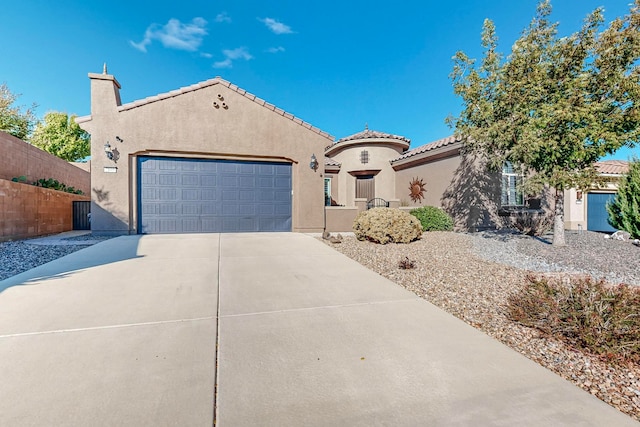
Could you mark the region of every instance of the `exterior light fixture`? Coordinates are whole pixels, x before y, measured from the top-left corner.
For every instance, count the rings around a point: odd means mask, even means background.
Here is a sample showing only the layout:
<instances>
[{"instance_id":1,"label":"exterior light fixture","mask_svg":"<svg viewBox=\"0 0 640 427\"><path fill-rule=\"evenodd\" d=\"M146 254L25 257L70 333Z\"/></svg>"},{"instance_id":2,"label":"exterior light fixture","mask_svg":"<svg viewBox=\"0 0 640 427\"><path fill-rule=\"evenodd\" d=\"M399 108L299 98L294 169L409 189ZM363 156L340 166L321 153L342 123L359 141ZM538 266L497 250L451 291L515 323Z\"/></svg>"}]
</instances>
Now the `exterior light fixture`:
<instances>
[{"instance_id":1,"label":"exterior light fixture","mask_svg":"<svg viewBox=\"0 0 640 427\"><path fill-rule=\"evenodd\" d=\"M309 164L310 170L311 168L314 172L317 171L318 167L319 167L319 163L315 155L316 154L312 154L311 159Z\"/></svg>"},{"instance_id":2,"label":"exterior light fixture","mask_svg":"<svg viewBox=\"0 0 640 427\"><path fill-rule=\"evenodd\" d=\"M114 156L113 152L109 143L108 141L104 146L104 150L109 160L113 160Z\"/></svg>"}]
</instances>

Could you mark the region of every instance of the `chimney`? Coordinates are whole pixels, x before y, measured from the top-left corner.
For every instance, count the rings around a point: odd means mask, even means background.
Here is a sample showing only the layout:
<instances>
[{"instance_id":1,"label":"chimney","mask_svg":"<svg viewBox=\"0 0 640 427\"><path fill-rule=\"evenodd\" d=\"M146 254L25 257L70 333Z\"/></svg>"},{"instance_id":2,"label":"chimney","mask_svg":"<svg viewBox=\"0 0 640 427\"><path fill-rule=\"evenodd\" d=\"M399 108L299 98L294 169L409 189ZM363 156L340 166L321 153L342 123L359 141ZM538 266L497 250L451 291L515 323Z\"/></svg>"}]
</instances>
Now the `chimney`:
<instances>
[{"instance_id":1,"label":"chimney","mask_svg":"<svg viewBox=\"0 0 640 427\"><path fill-rule=\"evenodd\" d=\"M105 63L103 67L103 74L91 73L88 74L91 84L91 116L113 113L117 112L117 107L121 105L120 90L121 86L114 76L107 74L107 64Z\"/></svg>"}]
</instances>

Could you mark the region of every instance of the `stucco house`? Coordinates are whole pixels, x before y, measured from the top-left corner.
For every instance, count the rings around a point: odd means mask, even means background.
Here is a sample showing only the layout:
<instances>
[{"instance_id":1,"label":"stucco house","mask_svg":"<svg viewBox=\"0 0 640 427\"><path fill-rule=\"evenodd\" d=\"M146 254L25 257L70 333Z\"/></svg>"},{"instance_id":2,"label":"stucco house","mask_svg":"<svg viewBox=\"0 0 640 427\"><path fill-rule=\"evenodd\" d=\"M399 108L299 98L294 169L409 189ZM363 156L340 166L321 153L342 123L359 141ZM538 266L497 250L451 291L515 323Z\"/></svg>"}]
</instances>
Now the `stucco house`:
<instances>
[{"instance_id":1,"label":"stucco house","mask_svg":"<svg viewBox=\"0 0 640 427\"><path fill-rule=\"evenodd\" d=\"M102 74L89 73L91 85L91 115L76 119L80 126L91 134L92 231L99 233L121 234L155 233L271 231L322 232L324 228L323 172L322 165L310 167L311 159L321 159L325 146L333 141L333 137L219 77L187 87L126 104L121 103L119 82L105 70Z\"/></svg>"},{"instance_id":2,"label":"stucco house","mask_svg":"<svg viewBox=\"0 0 640 427\"><path fill-rule=\"evenodd\" d=\"M462 142L453 136L411 149L409 138L369 129L338 139L219 77L169 92L125 104L121 103L119 82L104 69L102 74L89 73L91 85L91 115L78 118L77 122L92 135L91 170L92 230L97 233L122 234L274 231L316 232L329 231L350 231L355 215L372 204L408 209L425 205L440 206L452 215L459 229L499 228L512 210L540 209L540 200L527 200L518 190L519 177L506 165L502 172L489 173L479 160L465 153ZM568 228L588 227L592 214L585 207L599 204L590 191L586 196L568 191L566 207ZM615 192L614 182L605 192Z\"/></svg>"}]
</instances>

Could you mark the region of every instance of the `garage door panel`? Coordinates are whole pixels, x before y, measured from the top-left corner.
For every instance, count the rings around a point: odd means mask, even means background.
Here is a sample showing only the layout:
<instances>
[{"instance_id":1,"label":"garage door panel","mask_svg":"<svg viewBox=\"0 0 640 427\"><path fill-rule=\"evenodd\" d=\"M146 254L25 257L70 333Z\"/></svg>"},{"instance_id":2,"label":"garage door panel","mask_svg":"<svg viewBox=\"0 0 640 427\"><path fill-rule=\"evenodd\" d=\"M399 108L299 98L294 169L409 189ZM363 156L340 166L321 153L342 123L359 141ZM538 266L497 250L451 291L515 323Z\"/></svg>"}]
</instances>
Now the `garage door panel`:
<instances>
[{"instance_id":1,"label":"garage door panel","mask_svg":"<svg viewBox=\"0 0 640 427\"><path fill-rule=\"evenodd\" d=\"M199 187L199 176L198 174L188 173L183 173L181 176L181 181L182 186L188 186Z\"/></svg>"},{"instance_id":2,"label":"garage door panel","mask_svg":"<svg viewBox=\"0 0 640 427\"><path fill-rule=\"evenodd\" d=\"M200 221L198 217L190 217L184 218L184 216L181 220L182 224L182 228L181 232L186 233L195 233L200 231Z\"/></svg>"},{"instance_id":3,"label":"garage door panel","mask_svg":"<svg viewBox=\"0 0 640 427\"><path fill-rule=\"evenodd\" d=\"M215 175L208 174L206 175L201 175L200 178L200 187L215 187L217 182L216 177Z\"/></svg>"},{"instance_id":4,"label":"garage door panel","mask_svg":"<svg viewBox=\"0 0 640 427\"><path fill-rule=\"evenodd\" d=\"M195 201L200 200L200 190L196 188L192 188L194 189L183 189L182 192L181 197L182 197L181 201Z\"/></svg>"},{"instance_id":5,"label":"garage door panel","mask_svg":"<svg viewBox=\"0 0 640 427\"><path fill-rule=\"evenodd\" d=\"M174 215L177 213L176 210L176 204L175 204L162 203L158 205L159 209L159 214L162 215Z\"/></svg>"},{"instance_id":6,"label":"garage door panel","mask_svg":"<svg viewBox=\"0 0 640 427\"><path fill-rule=\"evenodd\" d=\"M238 201L238 193L234 190L223 190L221 193L221 200L224 202Z\"/></svg>"},{"instance_id":7,"label":"garage door panel","mask_svg":"<svg viewBox=\"0 0 640 427\"><path fill-rule=\"evenodd\" d=\"M172 188L163 188L159 189L159 199L157 200L165 200L163 201L172 200L177 200L178 198L178 193L176 189Z\"/></svg>"},{"instance_id":8,"label":"garage door panel","mask_svg":"<svg viewBox=\"0 0 640 427\"><path fill-rule=\"evenodd\" d=\"M290 191L278 191L274 192L274 200L282 202L285 202L290 199L291 196Z\"/></svg>"},{"instance_id":9,"label":"garage door panel","mask_svg":"<svg viewBox=\"0 0 640 427\"><path fill-rule=\"evenodd\" d=\"M156 157L140 157L138 171L139 193L139 230L143 233L162 233L280 231L291 231L291 164L193 159L172 159Z\"/></svg>"},{"instance_id":10,"label":"garage door panel","mask_svg":"<svg viewBox=\"0 0 640 427\"><path fill-rule=\"evenodd\" d=\"M217 200L217 194L216 190L212 189L202 189L201 192L201 199L204 201L213 201Z\"/></svg>"},{"instance_id":11,"label":"garage door panel","mask_svg":"<svg viewBox=\"0 0 640 427\"><path fill-rule=\"evenodd\" d=\"M196 204L183 204L182 207L182 214L185 215L200 215L201 211L201 206Z\"/></svg>"}]
</instances>

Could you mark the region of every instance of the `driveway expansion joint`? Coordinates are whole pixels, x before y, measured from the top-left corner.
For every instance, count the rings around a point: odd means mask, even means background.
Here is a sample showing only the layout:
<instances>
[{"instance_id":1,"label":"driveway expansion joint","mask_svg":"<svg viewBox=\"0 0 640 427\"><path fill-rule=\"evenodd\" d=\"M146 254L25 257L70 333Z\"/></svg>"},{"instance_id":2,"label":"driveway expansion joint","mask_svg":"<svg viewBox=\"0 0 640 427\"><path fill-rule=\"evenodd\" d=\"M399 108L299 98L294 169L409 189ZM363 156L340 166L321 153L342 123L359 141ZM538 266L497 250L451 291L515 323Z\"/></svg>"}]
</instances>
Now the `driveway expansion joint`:
<instances>
[{"instance_id":1,"label":"driveway expansion joint","mask_svg":"<svg viewBox=\"0 0 640 427\"><path fill-rule=\"evenodd\" d=\"M194 322L211 320L215 320L217 316L207 316L209 317L190 318L159 321L122 324L101 326L81 328L75 328L55 330L32 332L9 334L0 335L0 339L9 338L55 334L91 331L126 328L144 326L149 326L190 322Z\"/></svg>"},{"instance_id":2,"label":"driveway expansion joint","mask_svg":"<svg viewBox=\"0 0 640 427\"><path fill-rule=\"evenodd\" d=\"M224 315L219 316L220 319L226 318L241 317L264 315L273 314L295 312L310 311L326 309L332 309L353 307L388 304L407 302L411 302L422 301L416 297L409 297L411 298L393 300L379 301L358 303L344 304L321 306L308 307L289 309L267 311Z\"/></svg>"}]
</instances>

